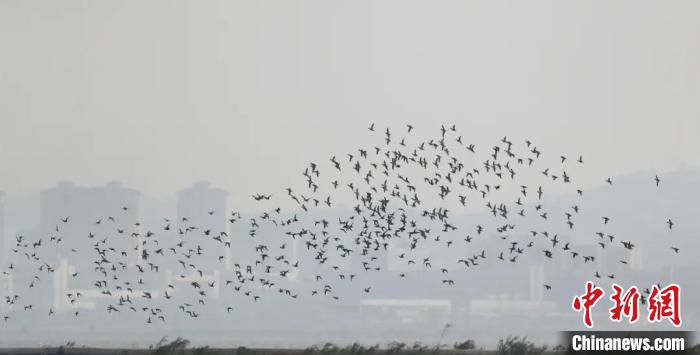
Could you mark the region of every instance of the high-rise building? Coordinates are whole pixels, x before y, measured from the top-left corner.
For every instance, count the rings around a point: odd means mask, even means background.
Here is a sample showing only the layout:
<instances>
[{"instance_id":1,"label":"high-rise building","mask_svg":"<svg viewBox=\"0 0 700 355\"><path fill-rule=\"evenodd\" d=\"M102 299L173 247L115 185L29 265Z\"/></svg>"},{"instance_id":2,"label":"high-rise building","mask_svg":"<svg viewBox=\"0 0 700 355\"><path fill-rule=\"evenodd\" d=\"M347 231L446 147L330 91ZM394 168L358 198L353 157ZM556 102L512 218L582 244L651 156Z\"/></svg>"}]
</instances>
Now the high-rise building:
<instances>
[{"instance_id":1,"label":"high-rise building","mask_svg":"<svg viewBox=\"0 0 700 355\"><path fill-rule=\"evenodd\" d=\"M85 290L94 289L94 279L89 277L74 277L73 274L87 275L94 270L94 262L99 256L92 250L95 243L105 240L104 245L117 251L109 257L112 263L122 262L129 266L140 262L139 246L140 242L140 192L123 186L116 181L97 187L78 186L70 182L60 182L57 186L40 191L39 219L38 225L24 236L28 242L41 241L43 247L41 253L42 260L54 267L54 306L58 304L55 299L63 300L70 290ZM42 292L41 288L47 286L46 281L35 285L37 291L32 293L38 303L45 302L44 297L52 291ZM15 283L31 282L34 273L15 275ZM94 302L93 296L80 292L85 295L83 305ZM56 282L64 279L63 283Z\"/></svg>"},{"instance_id":2,"label":"high-rise building","mask_svg":"<svg viewBox=\"0 0 700 355\"><path fill-rule=\"evenodd\" d=\"M197 182L192 187L184 189L178 192L177 209L178 220L180 225L186 224L200 226L216 231L226 231L226 202L227 192L222 189L211 187L210 182ZM182 218L186 218L188 221L183 223Z\"/></svg>"},{"instance_id":3,"label":"high-rise building","mask_svg":"<svg viewBox=\"0 0 700 355\"><path fill-rule=\"evenodd\" d=\"M195 235L195 237L206 237L197 241L197 245L201 246L206 256L198 265L204 269L211 270L229 269L231 265L230 247L225 244L231 240L228 234L226 200L228 194L225 190L213 187L207 182L197 182L191 187L179 191L177 198L177 226L180 231L184 231L186 235Z\"/></svg>"},{"instance_id":4,"label":"high-rise building","mask_svg":"<svg viewBox=\"0 0 700 355\"><path fill-rule=\"evenodd\" d=\"M56 252L69 248L77 249L85 246L89 234L93 234L97 238L101 239L109 237L111 246L118 248L132 248L137 245L138 241L130 235L139 231L140 205L140 191L124 187L119 182L112 182L100 187L88 187L78 186L69 182L62 182L56 187L40 191L40 208L39 223L37 232L43 234L62 238L63 247ZM65 256L70 258L70 254Z\"/></svg>"},{"instance_id":5,"label":"high-rise building","mask_svg":"<svg viewBox=\"0 0 700 355\"><path fill-rule=\"evenodd\" d=\"M56 187L42 190L40 194L40 208L39 225L53 225L61 219L69 216L77 223L89 222L93 224L100 219L107 220L111 215L115 220L120 219L126 222L135 223L139 216L140 206L140 192L134 189L126 188L119 182L112 182L100 187L87 187L77 186L70 182L60 182Z\"/></svg>"}]
</instances>

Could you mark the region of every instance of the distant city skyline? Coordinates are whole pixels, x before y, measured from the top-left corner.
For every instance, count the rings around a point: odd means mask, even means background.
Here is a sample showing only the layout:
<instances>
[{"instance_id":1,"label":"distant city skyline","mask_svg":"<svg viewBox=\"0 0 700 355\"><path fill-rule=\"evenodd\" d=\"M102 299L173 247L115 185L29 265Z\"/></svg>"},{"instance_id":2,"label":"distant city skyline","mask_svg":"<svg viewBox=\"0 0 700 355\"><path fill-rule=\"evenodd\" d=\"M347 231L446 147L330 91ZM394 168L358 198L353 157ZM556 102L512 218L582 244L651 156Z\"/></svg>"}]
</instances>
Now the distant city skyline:
<instances>
[{"instance_id":1,"label":"distant city skyline","mask_svg":"<svg viewBox=\"0 0 700 355\"><path fill-rule=\"evenodd\" d=\"M330 317L341 317L351 324L375 324L369 333L342 331L352 339L372 339L371 334L383 334L389 323L400 326L405 337L425 327L438 327L448 321L456 331L479 334L473 327L474 322L506 321L516 330L522 317L536 317L552 327L570 327L575 324L568 310L571 290L579 287L594 270L576 267L569 258L557 258L554 269L538 258L524 257L518 268L495 264L498 259L492 252L495 241L475 242L472 253L488 250L489 258L478 275L454 266L448 267L459 287L455 290L437 287L429 281L440 276L441 272L399 267L395 262L402 249L392 244L385 260L376 261L386 270L369 277L365 282L373 284L371 297L350 289L335 290L345 301L322 306L323 312ZM150 206L141 192L117 182L88 187L64 181L40 192L38 228L26 226L24 236L30 239L49 234L68 216L76 224L60 232L75 237L76 241L66 240L67 246L81 247L88 232L98 227L95 222L107 215L119 216L118 228L125 228L124 234L160 230L169 223L175 228L197 225L228 232L232 238L231 252L223 262L216 258L217 243L198 242L215 257L201 265L206 269L201 276L186 273L174 262L158 263L162 273L157 277L149 277L139 289L152 290L154 297L163 297L157 290L167 284L184 285L194 281L215 283L211 292L211 307L220 307L228 302L241 303L219 286L229 278L231 263L243 263L258 244L277 240L276 235L264 231L254 239L247 240L247 231L224 220L236 208L227 205L225 190L202 180L172 193L178 198L171 200L173 215L161 216L149 209L163 206ZM700 186L700 172L685 171L661 175L664 186L663 200L650 194L649 199L659 202L653 210L639 209L634 205L650 203L631 199L639 189L647 189L655 183L647 171L614 178L619 187L612 196L604 186L586 192L587 209L603 211L609 207L622 226L633 227L637 224L623 223L628 216L640 215L646 221L637 228L624 228L619 231L619 238L636 240L638 257L618 246L604 251L589 239L586 223L581 223L574 234L561 233L561 237L583 254L596 256L599 267L640 284L647 283L649 279L681 282L688 294L700 292L697 285L691 281L699 267L695 258L685 251L700 247L700 241L683 239L683 253L673 259L673 266L667 263L672 251L655 248L656 234L665 228L663 220L653 221L668 213L678 217L679 232L685 236L700 232L689 220L698 210L692 204L694 193ZM100 294L87 282L77 282L70 274L75 271L87 272L81 260L64 255L51 280L36 287L50 287L46 292L36 292L24 297L39 307L50 306L60 321L70 325L70 312L82 309L84 323L98 333L119 329L99 325L99 314L115 299ZM218 330L239 332L252 327L264 329L269 322L283 326L285 337L296 337L292 324L280 318L281 310L290 306L283 300L267 300L262 303L239 310L236 319L247 319L244 324L225 326ZM333 277L326 269L305 265L290 282L308 293L314 275ZM0 291L22 287L32 273L13 273L10 278L0 279ZM687 326L695 326L693 317L700 305L689 299L684 302ZM65 293L82 292L84 299L77 309L66 302ZM569 208L567 197L558 197L550 201L552 211ZM467 213L461 223L471 224L488 217L485 211L479 214ZM329 329L317 329L305 335L308 343L323 336ZM547 342L547 327L537 327L528 332ZM363 267L359 261L346 263L347 272L359 273ZM295 308L314 307L306 294ZM241 211L243 220L257 216L254 211ZM194 341L212 342L204 335L191 335ZM553 290L544 293L542 283L556 284ZM456 256L432 252L434 257L448 259ZM176 328L187 326L176 318L170 320ZM515 234L513 240L530 240L531 236ZM399 281L400 272L410 275L411 281ZM303 247L295 258L308 259ZM151 215L149 224L140 223L144 215ZM480 334L482 341L494 341L486 334ZM622 267L619 260L629 260L629 267ZM216 312L205 315L217 320ZM27 317L26 322L38 322L35 318ZM255 316L264 309L267 316ZM660 258L652 257L653 253L663 254ZM139 337L123 335L131 340ZM89 344L90 339L78 337ZM460 340L447 336L448 341ZM123 221L124 214L132 216Z\"/></svg>"}]
</instances>

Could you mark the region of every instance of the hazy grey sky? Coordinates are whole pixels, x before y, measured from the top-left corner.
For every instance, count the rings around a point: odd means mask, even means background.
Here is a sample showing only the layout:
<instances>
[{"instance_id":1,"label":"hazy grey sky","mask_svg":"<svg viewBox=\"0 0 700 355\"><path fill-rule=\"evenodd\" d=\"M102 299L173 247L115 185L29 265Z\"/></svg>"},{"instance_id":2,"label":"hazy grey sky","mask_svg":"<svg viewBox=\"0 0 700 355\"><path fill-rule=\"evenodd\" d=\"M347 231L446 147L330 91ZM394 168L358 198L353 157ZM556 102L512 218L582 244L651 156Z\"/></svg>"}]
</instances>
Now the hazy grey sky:
<instances>
[{"instance_id":1,"label":"hazy grey sky","mask_svg":"<svg viewBox=\"0 0 700 355\"><path fill-rule=\"evenodd\" d=\"M230 190L233 198L255 192L287 187L309 161L327 162L328 156L369 144L367 123L398 126L409 121L419 129L435 129L443 122L457 123L468 140L480 142L508 135L513 140L532 138L545 150L574 154L583 153L593 172L582 176L590 184L600 184L600 177L638 170L674 170L681 166L698 167L700 146L694 135L700 131L700 23L697 19L700 3L691 1L416 1L114 1L0 1L0 189L13 194L31 193L65 179L93 186L115 179L155 196L167 196L199 179Z\"/></svg>"}]
</instances>

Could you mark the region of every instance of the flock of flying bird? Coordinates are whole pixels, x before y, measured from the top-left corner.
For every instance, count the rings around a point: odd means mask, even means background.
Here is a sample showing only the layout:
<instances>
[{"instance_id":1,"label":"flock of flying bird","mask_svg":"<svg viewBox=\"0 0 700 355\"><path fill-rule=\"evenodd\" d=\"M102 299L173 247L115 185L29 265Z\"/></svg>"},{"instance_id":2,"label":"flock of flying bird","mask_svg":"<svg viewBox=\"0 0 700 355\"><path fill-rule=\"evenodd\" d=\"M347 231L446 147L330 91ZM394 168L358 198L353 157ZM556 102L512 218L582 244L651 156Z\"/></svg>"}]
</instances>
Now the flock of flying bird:
<instances>
[{"instance_id":1,"label":"flock of flying bird","mask_svg":"<svg viewBox=\"0 0 700 355\"><path fill-rule=\"evenodd\" d=\"M477 147L460 136L455 125L442 127L433 139L414 139L414 126L408 125L397 131L376 129L374 123L367 129L382 139L378 145L331 157L324 164L310 163L302 172L304 181L301 188L288 188L278 194L253 194L252 199L266 211L249 218L236 211L205 211L208 216L226 215L227 223L233 225L245 224L246 236L191 223L188 218L164 219L161 225L149 230L137 222L132 226L118 228L119 215L105 216L94 222L94 229L82 235L63 235L62 231L78 217L67 216L58 221L51 235L31 239L18 235L12 248L15 257L1 272L8 275L22 268L33 274L25 289L30 290L56 272L58 259L49 258L69 239L83 243L86 248L69 248L69 260L89 260L89 266L71 272L68 279L89 278L92 287L109 300L105 310L111 314L130 312L142 315L147 323L167 321L163 302L171 302L187 317L198 318L217 287L257 301L271 291L283 297L320 297L338 301L335 282L355 283L366 293L372 292L372 285L362 284L363 273L380 272L387 268L385 260L390 249L399 248L396 262L407 270L439 268L442 285L455 286L450 274L458 267L468 272L487 262L517 263L521 255L528 254L544 258L565 257L581 263L597 263L596 255L585 255L556 232L574 230L582 209L577 203L560 216L549 210L543 197L552 185L572 186L574 181L569 172L584 164L583 157L558 156L554 165L543 166L542 153L531 141L515 142L504 137L491 147ZM206 279L212 261L223 263L226 258L225 250L238 245L237 238L247 238L254 246L254 259L248 263L236 259L218 286L216 280ZM636 245L604 231L612 219L607 216L600 216L600 231L590 237L604 250L616 247L632 250ZM465 229L451 220L454 210L486 208L492 223L477 224ZM36 312L34 305L25 302L19 293L4 298L12 312ZM178 275L159 290L145 290L151 279L163 280L162 274L167 267ZM461 247L469 249L455 261L425 254L439 249L454 250ZM290 277L307 277L315 286L303 293L288 282ZM333 275L306 275L300 268L302 264L322 268ZM85 296L80 291L65 294L67 305L79 305ZM545 230L523 226L526 215L548 225ZM282 207L268 206L279 196L295 207L283 212ZM495 246L495 252L470 247L477 239ZM525 185L518 178L526 173L536 177L540 183ZM359 268L349 268L339 265L338 260L352 260ZM597 272L592 277L613 279L616 275ZM574 187L571 191L578 199L583 199L583 190ZM263 228L274 237L272 241L260 237ZM7 323L14 316L9 312L0 316ZM662 181L656 175L650 185L658 187ZM527 242L514 237L518 232L529 237ZM292 244L302 250L302 254L290 253ZM49 318L56 313L52 307L46 307ZM233 312L236 306L226 305L225 312ZM673 229L674 221L667 219L667 229ZM326 217L332 213L344 213L342 217ZM126 214L130 207L124 206L120 209ZM405 278L407 273L402 271L397 277ZM72 315L81 317L77 307ZM605 180L612 187L612 178Z\"/></svg>"}]
</instances>

